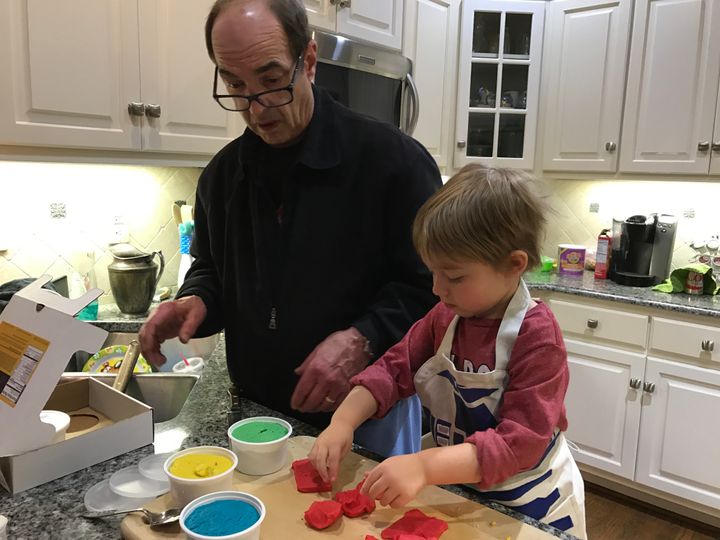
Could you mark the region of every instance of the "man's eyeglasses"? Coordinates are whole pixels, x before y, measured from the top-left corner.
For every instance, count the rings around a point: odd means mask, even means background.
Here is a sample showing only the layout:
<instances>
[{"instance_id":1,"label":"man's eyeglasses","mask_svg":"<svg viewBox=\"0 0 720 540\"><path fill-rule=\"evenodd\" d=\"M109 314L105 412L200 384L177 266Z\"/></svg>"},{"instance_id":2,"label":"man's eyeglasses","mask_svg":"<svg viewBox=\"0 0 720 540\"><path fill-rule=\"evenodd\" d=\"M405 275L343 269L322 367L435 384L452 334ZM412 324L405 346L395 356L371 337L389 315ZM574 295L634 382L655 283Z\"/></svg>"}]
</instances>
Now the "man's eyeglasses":
<instances>
[{"instance_id":1,"label":"man's eyeglasses","mask_svg":"<svg viewBox=\"0 0 720 540\"><path fill-rule=\"evenodd\" d=\"M294 98L294 92L295 80L300 69L303 64L303 53L298 58L290 81L288 85L282 88L264 91L256 94L246 95L217 94L219 74L218 66L215 67L215 71L213 91L213 97L221 107L229 111L238 111L240 112L249 110L252 101L256 101L264 107L268 108L279 107L291 103Z\"/></svg>"}]
</instances>

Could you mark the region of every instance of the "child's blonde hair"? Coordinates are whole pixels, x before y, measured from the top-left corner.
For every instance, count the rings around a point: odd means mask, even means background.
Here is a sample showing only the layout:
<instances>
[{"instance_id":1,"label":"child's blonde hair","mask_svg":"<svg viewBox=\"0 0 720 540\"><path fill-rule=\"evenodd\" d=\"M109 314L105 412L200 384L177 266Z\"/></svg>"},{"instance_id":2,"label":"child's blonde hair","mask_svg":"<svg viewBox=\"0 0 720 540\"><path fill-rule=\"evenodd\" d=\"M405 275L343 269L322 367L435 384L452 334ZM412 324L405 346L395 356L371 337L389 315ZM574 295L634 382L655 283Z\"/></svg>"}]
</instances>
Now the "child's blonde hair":
<instances>
[{"instance_id":1,"label":"child's blonde hair","mask_svg":"<svg viewBox=\"0 0 720 540\"><path fill-rule=\"evenodd\" d=\"M455 175L421 207L415 219L413 229L413 242L422 259L483 262L497 268L503 268L511 251L520 249L528 254L528 270L540 263L540 245L544 231L546 205L530 186L536 180L527 173L512 169L495 169L476 164L471 164L464 167Z\"/></svg>"}]
</instances>

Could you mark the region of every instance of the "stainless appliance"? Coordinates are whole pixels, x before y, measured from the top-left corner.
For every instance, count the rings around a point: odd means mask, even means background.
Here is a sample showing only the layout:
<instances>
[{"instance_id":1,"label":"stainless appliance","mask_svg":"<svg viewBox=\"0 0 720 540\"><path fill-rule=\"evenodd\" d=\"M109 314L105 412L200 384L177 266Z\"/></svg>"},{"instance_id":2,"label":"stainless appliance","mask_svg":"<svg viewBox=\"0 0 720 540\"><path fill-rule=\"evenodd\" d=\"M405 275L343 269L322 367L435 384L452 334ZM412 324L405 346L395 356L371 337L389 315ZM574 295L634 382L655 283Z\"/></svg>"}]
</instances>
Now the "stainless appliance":
<instances>
[{"instance_id":1,"label":"stainless appliance","mask_svg":"<svg viewBox=\"0 0 720 540\"><path fill-rule=\"evenodd\" d=\"M314 82L318 86L324 88L339 102L355 111L395 125L408 135L412 135L418 120L419 108L419 96L412 77L412 64L410 60L398 53L375 46L358 42L351 39L313 29L313 35L318 47L318 63Z\"/></svg>"},{"instance_id":2,"label":"stainless appliance","mask_svg":"<svg viewBox=\"0 0 720 540\"><path fill-rule=\"evenodd\" d=\"M609 277L618 284L634 286L652 286L665 280L669 275L677 228L677 218L671 215L661 214L650 214L646 215L634 215L624 219L613 219L612 244Z\"/></svg>"}]
</instances>

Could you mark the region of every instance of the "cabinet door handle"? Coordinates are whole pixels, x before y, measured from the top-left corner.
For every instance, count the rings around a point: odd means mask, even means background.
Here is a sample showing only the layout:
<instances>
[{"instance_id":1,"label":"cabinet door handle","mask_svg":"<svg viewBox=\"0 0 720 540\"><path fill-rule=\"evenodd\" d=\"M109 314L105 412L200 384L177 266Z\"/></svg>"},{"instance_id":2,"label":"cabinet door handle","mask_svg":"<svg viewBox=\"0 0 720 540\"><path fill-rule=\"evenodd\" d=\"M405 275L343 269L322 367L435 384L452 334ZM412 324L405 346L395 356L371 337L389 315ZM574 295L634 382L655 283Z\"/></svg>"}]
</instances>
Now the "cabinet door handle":
<instances>
[{"instance_id":1,"label":"cabinet door handle","mask_svg":"<svg viewBox=\"0 0 720 540\"><path fill-rule=\"evenodd\" d=\"M703 340L701 344L701 347L703 351L712 352L714 349L714 341L712 340Z\"/></svg>"},{"instance_id":2,"label":"cabinet door handle","mask_svg":"<svg viewBox=\"0 0 720 540\"><path fill-rule=\"evenodd\" d=\"M461 149L466 147L466 141L462 140L458 140L460 141L457 141L457 148L459 148Z\"/></svg>"},{"instance_id":3,"label":"cabinet door handle","mask_svg":"<svg viewBox=\"0 0 720 540\"><path fill-rule=\"evenodd\" d=\"M649 394L652 394L655 390L655 383L647 382L645 382L643 386L643 391Z\"/></svg>"},{"instance_id":4,"label":"cabinet door handle","mask_svg":"<svg viewBox=\"0 0 720 540\"><path fill-rule=\"evenodd\" d=\"M138 102L130 102L128 105L128 113L132 116L145 116L145 107L144 103Z\"/></svg>"},{"instance_id":5,"label":"cabinet door handle","mask_svg":"<svg viewBox=\"0 0 720 540\"><path fill-rule=\"evenodd\" d=\"M641 380L637 378L631 378L629 384L630 388L637 390L637 389L641 388L642 384Z\"/></svg>"},{"instance_id":6,"label":"cabinet door handle","mask_svg":"<svg viewBox=\"0 0 720 540\"><path fill-rule=\"evenodd\" d=\"M716 141L712 143L712 150L715 151L720 151L720 141Z\"/></svg>"},{"instance_id":7,"label":"cabinet door handle","mask_svg":"<svg viewBox=\"0 0 720 540\"><path fill-rule=\"evenodd\" d=\"M615 151L617 147L616 143L612 141L608 141L610 142L606 142L605 147L606 151L611 152L611 153Z\"/></svg>"},{"instance_id":8,"label":"cabinet door handle","mask_svg":"<svg viewBox=\"0 0 720 540\"><path fill-rule=\"evenodd\" d=\"M161 114L161 106L157 104L149 104L145 106L145 115L149 118L160 118Z\"/></svg>"},{"instance_id":9,"label":"cabinet door handle","mask_svg":"<svg viewBox=\"0 0 720 540\"><path fill-rule=\"evenodd\" d=\"M351 5L351 0L340 0L337 5L338 5L339 8L349 8Z\"/></svg>"},{"instance_id":10,"label":"cabinet door handle","mask_svg":"<svg viewBox=\"0 0 720 540\"><path fill-rule=\"evenodd\" d=\"M709 150L710 148L710 143L707 141L703 141L698 144L698 151L705 152Z\"/></svg>"},{"instance_id":11,"label":"cabinet door handle","mask_svg":"<svg viewBox=\"0 0 720 540\"><path fill-rule=\"evenodd\" d=\"M587 327L591 329L596 329L598 326L598 320L594 319L588 319L587 322Z\"/></svg>"}]
</instances>

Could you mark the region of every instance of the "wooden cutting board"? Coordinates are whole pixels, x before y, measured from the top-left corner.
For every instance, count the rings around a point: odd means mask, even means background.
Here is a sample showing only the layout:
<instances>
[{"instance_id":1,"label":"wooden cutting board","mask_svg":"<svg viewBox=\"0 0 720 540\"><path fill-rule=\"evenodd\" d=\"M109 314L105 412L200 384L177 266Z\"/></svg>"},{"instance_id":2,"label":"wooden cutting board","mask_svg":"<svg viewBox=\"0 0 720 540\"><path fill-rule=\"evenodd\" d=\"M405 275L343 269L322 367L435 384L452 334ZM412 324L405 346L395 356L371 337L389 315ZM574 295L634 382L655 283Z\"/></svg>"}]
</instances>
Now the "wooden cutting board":
<instances>
[{"instance_id":1,"label":"wooden cutting board","mask_svg":"<svg viewBox=\"0 0 720 540\"><path fill-rule=\"evenodd\" d=\"M303 514L313 501L331 498L329 493L306 494L297 491L289 460L286 467L271 475L256 477L234 472L234 485L237 490L252 493L263 501L266 507L266 516L261 527L261 540L297 540L331 538L354 540L364 540L366 533L380 539L381 531L411 508L418 508L426 514L446 521L449 527L440 540L487 540L491 539L532 540L551 540L554 536L487 507L435 486L427 486L406 508L394 509L378 505L372 514L357 518L342 517L328 529L317 531L310 528L304 522ZM182 539L186 537L177 523L152 529L142 521L141 514L134 513L125 517L120 525L123 538L130 540ZM333 493L353 488L376 462L350 452L343 461L339 477L335 484ZM305 458L315 441L314 437L299 436L289 439L291 460ZM167 494L145 506L149 509L159 511L173 506L173 499Z\"/></svg>"}]
</instances>

